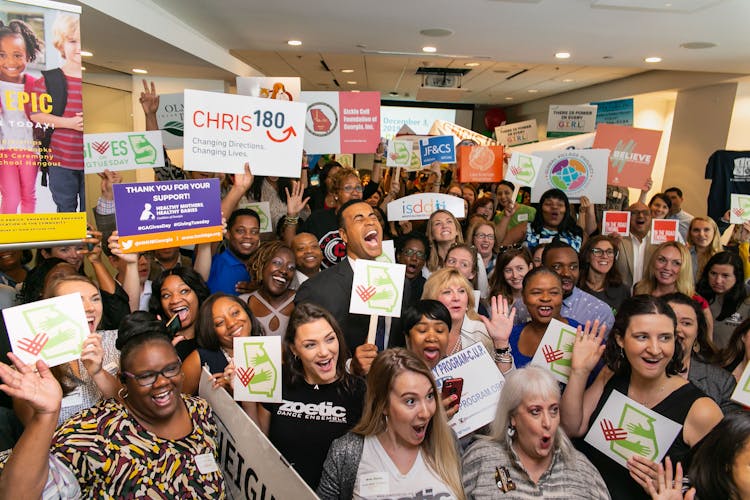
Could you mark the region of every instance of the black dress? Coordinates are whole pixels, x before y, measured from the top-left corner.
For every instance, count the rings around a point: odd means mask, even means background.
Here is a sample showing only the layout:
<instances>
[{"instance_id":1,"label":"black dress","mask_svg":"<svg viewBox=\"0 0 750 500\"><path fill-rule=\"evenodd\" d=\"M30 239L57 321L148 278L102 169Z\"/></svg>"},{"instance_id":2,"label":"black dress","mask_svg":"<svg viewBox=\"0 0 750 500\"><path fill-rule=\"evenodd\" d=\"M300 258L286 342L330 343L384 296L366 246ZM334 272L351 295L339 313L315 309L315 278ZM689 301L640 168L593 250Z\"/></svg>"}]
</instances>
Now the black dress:
<instances>
[{"instance_id":1,"label":"black dress","mask_svg":"<svg viewBox=\"0 0 750 500\"><path fill-rule=\"evenodd\" d=\"M576 445L587 457L598 470L604 479L613 500L621 499L626 500L651 498L644 489L630 477L628 470L582 440L577 440ZM689 382L671 393L651 409L677 423L683 425L690 409L696 400L703 397L708 397L699 389ZM589 422L589 428L595 424L598 416L612 391L616 390L624 395L628 394L630 376L614 376L608 382ZM665 455L670 457L673 465L681 462L684 470L688 469L692 454L690 446L684 442L682 428Z\"/></svg>"}]
</instances>

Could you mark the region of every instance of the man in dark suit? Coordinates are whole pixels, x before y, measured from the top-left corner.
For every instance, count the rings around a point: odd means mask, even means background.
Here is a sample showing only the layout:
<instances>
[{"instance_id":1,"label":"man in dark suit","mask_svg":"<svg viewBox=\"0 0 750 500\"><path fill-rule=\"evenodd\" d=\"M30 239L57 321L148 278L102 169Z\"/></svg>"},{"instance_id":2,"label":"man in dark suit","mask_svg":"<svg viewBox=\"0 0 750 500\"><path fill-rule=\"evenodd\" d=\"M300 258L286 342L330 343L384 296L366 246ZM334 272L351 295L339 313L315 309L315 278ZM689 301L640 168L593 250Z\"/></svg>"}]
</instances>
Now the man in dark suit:
<instances>
[{"instance_id":1,"label":"man in dark suit","mask_svg":"<svg viewBox=\"0 0 750 500\"><path fill-rule=\"evenodd\" d=\"M346 244L347 257L340 263L322 271L302 284L295 297L295 303L310 302L325 308L337 319L343 331L347 346L353 354L351 369L355 374L366 374L378 351L378 347L373 344L366 344L370 317L366 315L348 313L353 281L353 261L357 259L373 260L382 253L382 229L372 207L361 200L350 200L338 210L339 233ZM401 327L400 318L383 318L383 323L390 323L390 329L385 330L383 347L392 347L405 346L405 339ZM406 288L404 292L403 304L409 304Z\"/></svg>"}]
</instances>

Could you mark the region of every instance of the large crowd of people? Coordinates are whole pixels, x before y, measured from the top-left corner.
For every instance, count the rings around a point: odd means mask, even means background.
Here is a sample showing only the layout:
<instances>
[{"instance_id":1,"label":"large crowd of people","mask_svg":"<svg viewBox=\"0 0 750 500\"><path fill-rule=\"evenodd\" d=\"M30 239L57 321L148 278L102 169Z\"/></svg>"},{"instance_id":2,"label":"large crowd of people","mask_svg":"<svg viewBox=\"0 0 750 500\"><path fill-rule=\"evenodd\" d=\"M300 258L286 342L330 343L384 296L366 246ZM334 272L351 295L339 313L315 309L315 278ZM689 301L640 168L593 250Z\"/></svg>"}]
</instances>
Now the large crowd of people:
<instances>
[{"instance_id":1,"label":"large crowd of people","mask_svg":"<svg viewBox=\"0 0 750 500\"><path fill-rule=\"evenodd\" d=\"M458 184L453 166L433 165L425 175L388 171L379 147L371 173L364 174L323 157L297 180L253 176L251 165L242 174L197 174L221 178L224 241L136 254L123 252L113 220L114 204L97 203L98 229L79 245L38 249L33 269L30 251L0 251L0 289L8 306L74 293L80 294L89 328L80 359L49 368L42 361L28 365L7 349L0 367L0 449L0 498L223 498L228 490L221 472L207 457L217 457L217 430L212 407L197 395L203 366L211 373L212 390L233 393L235 338L274 335L282 338L282 404L241 402L242 409L321 499L449 498L750 499L750 410L730 398L750 359L750 300L748 294L750 223L727 229L733 235L723 246L717 221L684 212L682 190L674 187L649 195L650 181L638 201L630 205L629 235L601 235L601 210L584 199L573 205L561 189L547 190L533 207L513 198L513 183ZM614 391L681 426L660 464L633 452L624 467L583 439ZM485 376L505 379L493 421L460 438L452 430L461 395L440 390L445 381L433 374L441 360L473 345L482 346L491 360ZM395 260L406 268L402 307L399 317L380 318L373 340L369 316L349 312L355 261L378 259L388 238L394 240ZM439 192L465 199L466 213L435 210L427 220L387 221L387 202L419 192ZM575 330L567 385L557 381L548 369L531 363L549 326L558 322ZM671 218L681 221L676 241L652 245L649 233L652 218ZM335 418L307 419L287 403L335 407ZM155 126L157 91L145 83L141 101L149 126ZM273 231L261 234L261 218L246 202L269 202ZM102 173L102 195L108 198L119 174Z\"/></svg>"}]
</instances>

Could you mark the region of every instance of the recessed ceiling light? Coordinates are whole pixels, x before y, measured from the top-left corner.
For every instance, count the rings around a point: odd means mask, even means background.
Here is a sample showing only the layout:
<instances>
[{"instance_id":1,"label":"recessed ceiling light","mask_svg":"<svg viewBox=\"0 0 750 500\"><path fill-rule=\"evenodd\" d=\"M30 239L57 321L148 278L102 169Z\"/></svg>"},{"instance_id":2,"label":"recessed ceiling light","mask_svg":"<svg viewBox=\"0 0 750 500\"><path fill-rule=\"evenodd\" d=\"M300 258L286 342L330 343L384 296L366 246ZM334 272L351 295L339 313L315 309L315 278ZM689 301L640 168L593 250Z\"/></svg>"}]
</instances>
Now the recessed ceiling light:
<instances>
[{"instance_id":1,"label":"recessed ceiling light","mask_svg":"<svg viewBox=\"0 0 750 500\"><path fill-rule=\"evenodd\" d=\"M658 63L662 61L662 59L663 58L654 56L655 57L648 57L643 60L647 63Z\"/></svg>"},{"instance_id":2,"label":"recessed ceiling light","mask_svg":"<svg viewBox=\"0 0 750 500\"><path fill-rule=\"evenodd\" d=\"M291 46L298 46L302 45L302 41L298 40L290 40L286 43Z\"/></svg>"},{"instance_id":3,"label":"recessed ceiling light","mask_svg":"<svg viewBox=\"0 0 750 500\"><path fill-rule=\"evenodd\" d=\"M453 30L441 28L433 28L429 29L422 29L419 33L425 36L434 37L444 37L452 35L454 32Z\"/></svg>"},{"instance_id":4,"label":"recessed ceiling light","mask_svg":"<svg viewBox=\"0 0 750 500\"><path fill-rule=\"evenodd\" d=\"M680 48L691 49L701 49L712 48L716 46L716 44L711 42L688 42L680 44Z\"/></svg>"},{"instance_id":5,"label":"recessed ceiling light","mask_svg":"<svg viewBox=\"0 0 750 500\"><path fill-rule=\"evenodd\" d=\"M356 85L357 83L357 81L347 81L346 83L350 85Z\"/></svg>"},{"instance_id":6,"label":"recessed ceiling light","mask_svg":"<svg viewBox=\"0 0 750 500\"><path fill-rule=\"evenodd\" d=\"M513 97L508 96L503 99L507 100L513 100Z\"/></svg>"},{"instance_id":7,"label":"recessed ceiling light","mask_svg":"<svg viewBox=\"0 0 750 500\"><path fill-rule=\"evenodd\" d=\"M93 55L93 53L89 51L81 50L80 53L81 56L86 57L92 57Z\"/></svg>"},{"instance_id":8,"label":"recessed ceiling light","mask_svg":"<svg viewBox=\"0 0 750 500\"><path fill-rule=\"evenodd\" d=\"M555 54L555 57L559 59L567 59L571 57L571 54L567 52L559 52Z\"/></svg>"},{"instance_id":9,"label":"recessed ceiling light","mask_svg":"<svg viewBox=\"0 0 750 500\"><path fill-rule=\"evenodd\" d=\"M464 66L468 67L476 67L480 65L480 63L476 62L472 62L464 64L466 65Z\"/></svg>"},{"instance_id":10,"label":"recessed ceiling light","mask_svg":"<svg viewBox=\"0 0 750 500\"><path fill-rule=\"evenodd\" d=\"M528 89L528 93L537 93L540 92L536 89Z\"/></svg>"},{"instance_id":11,"label":"recessed ceiling light","mask_svg":"<svg viewBox=\"0 0 750 500\"><path fill-rule=\"evenodd\" d=\"M570 83L576 81L573 79L567 78L562 80L563 83Z\"/></svg>"},{"instance_id":12,"label":"recessed ceiling light","mask_svg":"<svg viewBox=\"0 0 750 500\"><path fill-rule=\"evenodd\" d=\"M437 52L437 51L436 47L430 46L426 46L422 48L422 51L428 53L433 53Z\"/></svg>"},{"instance_id":13,"label":"recessed ceiling light","mask_svg":"<svg viewBox=\"0 0 750 500\"><path fill-rule=\"evenodd\" d=\"M357 90L351 90L352 93L358 93L361 91Z\"/></svg>"},{"instance_id":14,"label":"recessed ceiling light","mask_svg":"<svg viewBox=\"0 0 750 500\"><path fill-rule=\"evenodd\" d=\"M133 73L142 74L147 74L148 72L147 70L138 68L133 68L132 71Z\"/></svg>"},{"instance_id":15,"label":"recessed ceiling light","mask_svg":"<svg viewBox=\"0 0 750 500\"><path fill-rule=\"evenodd\" d=\"M341 72L344 73L352 73L355 71L352 69L342 69Z\"/></svg>"}]
</instances>

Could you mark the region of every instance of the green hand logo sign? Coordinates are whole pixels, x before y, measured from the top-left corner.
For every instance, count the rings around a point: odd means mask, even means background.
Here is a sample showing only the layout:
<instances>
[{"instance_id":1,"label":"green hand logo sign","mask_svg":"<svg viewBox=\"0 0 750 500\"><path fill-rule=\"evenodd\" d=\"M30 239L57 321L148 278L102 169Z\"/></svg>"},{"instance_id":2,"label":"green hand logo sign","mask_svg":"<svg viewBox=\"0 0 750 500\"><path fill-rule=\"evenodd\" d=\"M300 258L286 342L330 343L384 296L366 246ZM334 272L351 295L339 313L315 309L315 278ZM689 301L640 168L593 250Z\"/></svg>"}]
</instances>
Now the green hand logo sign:
<instances>
[{"instance_id":1,"label":"green hand logo sign","mask_svg":"<svg viewBox=\"0 0 750 500\"><path fill-rule=\"evenodd\" d=\"M56 305L51 305L23 311L23 317L31 331L37 334L33 339L23 339L19 344L23 350L38 355L49 365L59 364L55 360L81 352L83 339L87 334L73 318L67 315Z\"/></svg>"},{"instance_id":2,"label":"green hand logo sign","mask_svg":"<svg viewBox=\"0 0 750 500\"><path fill-rule=\"evenodd\" d=\"M394 151L391 157L397 164L401 165L405 165L408 161L410 152L405 143L401 142L394 142Z\"/></svg>"},{"instance_id":3,"label":"green hand logo sign","mask_svg":"<svg viewBox=\"0 0 750 500\"><path fill-rule=\"evenodd\" d=\"M273 397L277 382L278 376L278 370L267 353L263 343L255 343L251 342L244 345L244 354L246 366L251 367L251 372L247 376L246 382L242 380L250 394L255 394L264 395L268 397Z\"/></svg>"},{"instance_id":4,"label":"green hand logo sign","mask_svg":"<svg viewBox=\"0 0 750 500\"><path fill-rule=\"evenodd\" d=\"M249 205L249 208L253 209L257 213L259 217L260 221L259 227L262 228L268 227L267 225L269 220L269 216L262 209L260 204L255 205Z\"/></svg>"},{"instance_id":5,"label":"green hand logo sign","mask_svg":"<svg viewBox=\"0 0 750 500\"><path fill-rule=\"evenodd\" d=\"M627 460L634 455L639 455L651 460L655 460L658 456L659 452L654 425L655 419L629 404L625 404L617 428L627 430L627 437L623 439L612 440L610 443L610 449L615 453Z\"/></svg>"},{"instance_id":6,"label":"green hand logo sign","mask_svg":"<svg viewBox=\"0 0 750 500\"><path fill-rule=\"evenodd\" d=\"M140 164L153 165L156 160L157 152L155 148L145 136L141 134L128 135L128 139L134 152L136 164Z\"/></svg>"},{"instance_id":7,"label":"green hand logo sign","mask_svg":"<svg viewBox=\"0 0 750 500\"><path fill-rule=\"evenodd\" d=\"M567 378L570 374L571 366L571 361L573 346L576 339L576 331L564 328L560 332L557 342L556 348L564 353L563 357L555 360L550 363L550 370Z\"/></svg>"},{"instance_id":8,"label":"green hand logo sign","mask_svg":"<svg viewBox=\"0 0 750 500\"><path fill-rule=\"evenodd\" d=\"M379 310L391 312L398 302L399 296L398 288L389 274L388 268L375 265L370 265L367 269L367 284L370 289L374 289L374 291L366 301L369 307L374 310Z\"/></svg>"},{"instance_id":9,"label":"green hand logo sign","mask_svg":"<svg viewBox=\"0 0 750 500\"><path fill-rule=\"evenodd\" d=\"M518 164L516 168L513 172L517 179L526 183L530 183L534 178L536 171L533 165L532 159L528 157L521 156L519 159Z\"/></svg>"}]
</instances>

